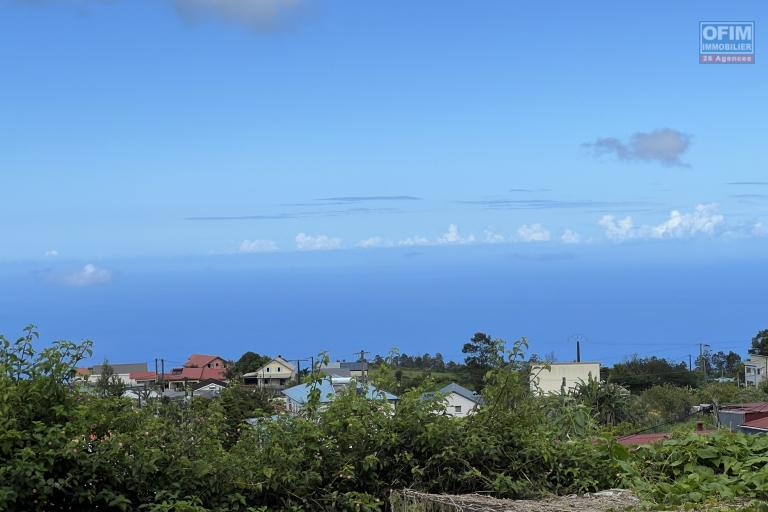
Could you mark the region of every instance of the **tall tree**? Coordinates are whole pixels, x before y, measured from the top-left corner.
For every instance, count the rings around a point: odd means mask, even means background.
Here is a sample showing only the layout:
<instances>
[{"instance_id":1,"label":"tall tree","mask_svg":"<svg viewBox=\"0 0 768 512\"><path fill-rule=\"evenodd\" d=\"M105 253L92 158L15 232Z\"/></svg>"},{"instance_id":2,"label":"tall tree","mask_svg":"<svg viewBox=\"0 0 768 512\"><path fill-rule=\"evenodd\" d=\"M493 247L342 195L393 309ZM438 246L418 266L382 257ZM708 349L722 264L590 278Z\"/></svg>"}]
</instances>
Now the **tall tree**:
<instances>
[{"instance_id":1,"label":"tall tree","mask_svg":"<svg viewBox=\"0 0 768 512\"><path fill-rule=\"evenodd\" d=\"M499 366L503 359L502 351L504 343L501 339L494 339L482 332L476 332L467 344L466 342L462 349L462 353L466 354L465 361L466 365L471 368L478 368L487 369Z\"/></svg>"},{"instance_id":2,"label":"tall tree","mask_svg":"<svg viewBox=\"0 0 768 512\"><path fill-rule=\"evenodd\" d=\"M248 351L241 356L235 363L228 368L227 373L227 377L231 379L239 377L247 373L254 372L266 364L272 359L268 356L262 355L251 351Z\"/></svg>"},{"instance_id":3,"label":"tall tree","mask_svg":"<svg viewBox=\"0 0 768 512\"><path fill-rule=\"evenodd\" d=\"M749 351L750 354L764 355L768 355L768 328L758 332L752 339L751 347Z\"/></svg>"},{"instance_id":4,"label":"tall tree","mask_svg":"<svg viewBox=\"0 0 768 512\"><path fill-rule=\"evenodd\" d=\"M115 374L114 369L106 359L102 366L100 374L95 384L98 394L103 397L107 397L112 396L117 397L122 396L125 391L126 387L118 375Z\"/></svg>"},{"instance_id":5,"label":"tall tree","mask_svg":"<svg viewBox=\"0 0 768 512\"><path fill-rule=\"evenodd\" d=\"M615 364L608 373L608 381L627 387L634 392L642 391L654 385L668 383L680 386L696 386L700 377L695 373L689 371L687 365L683 362L675 364L665 359L655 357L641 358L636 355L622 363Z\"/></svg>"},{"instance_id":6,"label":"tall tree","mask_svg":"<svg viewBox=\"0 0 768 512\"><path fill-rule=\"evenodd\" d=\"M482 332L478 332L462 347L462 353L466 354L465 360L466 366L470 373L470 378L471 384L475 390L480 390L484 384L484 376L490 369L502 366L504 362L503 353L504 345L504 341L500 339L494 339L490 336Z\"/></svg>"}]
</instances>

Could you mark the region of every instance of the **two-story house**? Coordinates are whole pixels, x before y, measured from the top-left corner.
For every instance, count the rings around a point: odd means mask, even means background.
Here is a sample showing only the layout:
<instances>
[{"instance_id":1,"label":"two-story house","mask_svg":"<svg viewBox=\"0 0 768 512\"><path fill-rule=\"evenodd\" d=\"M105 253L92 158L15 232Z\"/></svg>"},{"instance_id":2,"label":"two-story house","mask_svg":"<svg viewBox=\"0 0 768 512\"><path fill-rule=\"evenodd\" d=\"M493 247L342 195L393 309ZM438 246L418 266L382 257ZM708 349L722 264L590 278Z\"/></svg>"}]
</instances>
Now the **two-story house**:
<instances>
[{"instance_id":1,"label":"two-story house","mask_svg":"<svg viewBox=\"0 0 768 512\"><path fill-rule=\"evenodd\" d=\"M744 382L747 387L758 387L761 383L765 381L768 375L768 356L755 354L751 354L748 359L744 363Z\"/></svg>"},{"instance_id":2,"label":"two-story house","mask_svg":"<svg viewBox=\"0 0 768 512\"><path fill-rule=\"evenodd\" d=\"M254 372L250 372L243 375L243 380L244 384L254 384L260 387L276 389L282 389L289 385L293 384L297 377L294 365L279 355Z\"/></svg>"}]
</instances>

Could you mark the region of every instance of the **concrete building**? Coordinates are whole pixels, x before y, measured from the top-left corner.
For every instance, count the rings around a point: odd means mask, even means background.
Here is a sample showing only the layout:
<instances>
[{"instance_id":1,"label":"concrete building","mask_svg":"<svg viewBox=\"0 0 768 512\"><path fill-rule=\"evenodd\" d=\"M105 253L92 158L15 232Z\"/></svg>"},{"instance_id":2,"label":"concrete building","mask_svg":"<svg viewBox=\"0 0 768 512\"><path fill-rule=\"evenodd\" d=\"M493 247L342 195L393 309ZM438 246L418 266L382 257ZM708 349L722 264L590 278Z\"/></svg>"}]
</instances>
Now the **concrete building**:
<instances>
[{"instance_id":1,"label":"concrete building","mask_svg":"<svg viewBox=\"0 0 768 512\"><path fill-rule=\"evenodd\" d=\"M768 356L752 354L744 363L744 382L747 387L758 387L761 383L765 381L768 376Z\"/></svg>"},{"instance_id":2,"label":"concrete building","mask_svg":"<svg viewBox=\"0 0 768 512\"><path fill-rule=\"evenodd\" d=\"M576 385L579 381L587 382L589 378L600 379L600 363L596 362L571 362L569 363L551 363L547 369L544 365L534 365L531 370L530 385L532 391L542 394L559 393L563 390L568 391L574 389Z\"/></svg>"},{"instance_id":3,"label":"concrete building","mask_svg":"<svg viewBox=\"0 0 768 512\"><path fill-rule=\"evenodd\" d=\"M349 377L354 377L360 380L366 380L368 377L368 362L364 360L359 360L357 361L340 361L330 362L326 365L322 365L318 367L319 370L333 375L343 375L345 372Z\"/></svg>"},{"instance_id":4,"label":"concrete building","mask_svg":"<svg viewBox=\"0 0 768 512\"><path fill-rule=\"evenodd\" d=\"M443 403L445 407L445 414L455 417L464 417L470 414L477 408L484 403L483 397L472 391L456 383L452 383L443 387L435 393L426 393L421 396L425 399L430 398L438 394L443 397Z\"/></svg>"}]
</instances>

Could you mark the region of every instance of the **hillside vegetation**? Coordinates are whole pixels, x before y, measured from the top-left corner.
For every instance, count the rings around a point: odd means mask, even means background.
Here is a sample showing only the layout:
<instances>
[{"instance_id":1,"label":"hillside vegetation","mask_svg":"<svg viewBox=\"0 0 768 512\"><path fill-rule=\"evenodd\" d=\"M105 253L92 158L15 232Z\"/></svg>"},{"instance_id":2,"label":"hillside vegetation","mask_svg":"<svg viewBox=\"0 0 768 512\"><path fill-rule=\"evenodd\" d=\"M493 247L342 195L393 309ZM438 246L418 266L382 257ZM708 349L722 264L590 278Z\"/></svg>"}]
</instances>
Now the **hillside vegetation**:
<instances>
[{"instance_id":1,"label":"hillside vegetation","mask_svg":"<svg viewBox=\"0 0 768 512\"><path fill-rule=\"evenodd\" d=\"M409 488L428 493L487 493L500 498L527 498L588 492L620 487L631 487L649 507L702 506L712 502L741 504L768 498L768 438L720 432L706 437L684 432L663 444L631 452L614 440L615 426L632 419L620 417L622 392L586 382L581 394L540 399L530 395L522 340L502 351L483 377L486 405L471 417L456 419L440 414L440 399L420 400L421 387L404 392L394 411L385 402L367 401L357 393L342 393L324 412L319 410L319 392L314 391L309 405L301 415L271 417L274 405L234 385L218 400L194 399L184 404L154 400L141 407L123 398L84 393L73 379L78 361L90 355L91 343L57 342L37 353L34 346L36 335L32 327L16 342L0 338L0 511L60 510L187 511L339 510L382 511L391 489ZM378 385L395 386L394 369L384 363L378 371ZM243 422L246 417L261 417L255 427Z\"/></svg>"}]
</instances>

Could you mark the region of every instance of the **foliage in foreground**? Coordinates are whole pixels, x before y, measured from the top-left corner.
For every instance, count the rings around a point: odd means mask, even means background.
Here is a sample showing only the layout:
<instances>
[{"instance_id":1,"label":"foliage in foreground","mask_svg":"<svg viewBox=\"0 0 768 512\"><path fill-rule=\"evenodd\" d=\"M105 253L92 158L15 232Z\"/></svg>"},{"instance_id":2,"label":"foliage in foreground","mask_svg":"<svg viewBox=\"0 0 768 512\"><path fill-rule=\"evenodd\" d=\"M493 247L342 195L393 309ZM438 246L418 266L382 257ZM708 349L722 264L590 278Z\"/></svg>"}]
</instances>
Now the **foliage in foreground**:
<instances>
[{"instance_id":1,"label":"foliage in foreground","mask_svg":"<svg viewBox=\"0 0 768 512\"><path fill-rule=\"evenodd\" d=\"M484 395L489 403L478 413L461 421L439 414L438 402L420 399L420 389L405 393L394 411L387 403L366 401L356 393L343 393L321 415L316 392L303 416L269 419L269 405L258 399L237 400L237 388L218 400L194 399L186 405L156 401L139 408L126 399L79 394L72 380L77 362L90 354L90 343L59 342L37 354L32 347L36 334L31 328L15 343L0 337L0 510L248 511L267 510L382 510L389 490L407 487L434 493L490 492L499 497L521 498L549 494L580 493L629 484L654 500L700 501L713 494L766 498L763 467L768 459L768 441L723 434L672 441L659 448L643 448L632 455L609 436L601 436L593 408L583 404L531 399L521 363L524 340L514 345L485 377ZM247 416L264 415L254 428L241 421ZM596 393L597 405L606 403L604 395Z\"/></svg>"}]
</instances>

